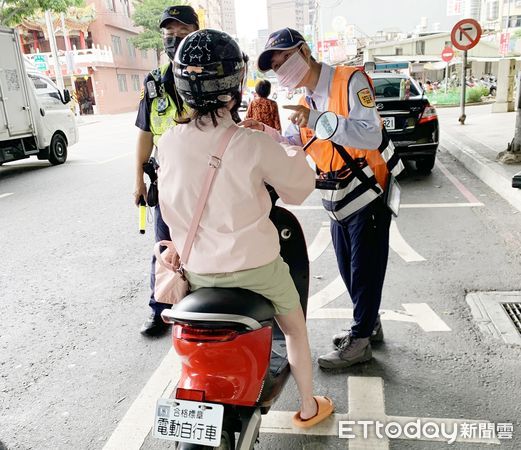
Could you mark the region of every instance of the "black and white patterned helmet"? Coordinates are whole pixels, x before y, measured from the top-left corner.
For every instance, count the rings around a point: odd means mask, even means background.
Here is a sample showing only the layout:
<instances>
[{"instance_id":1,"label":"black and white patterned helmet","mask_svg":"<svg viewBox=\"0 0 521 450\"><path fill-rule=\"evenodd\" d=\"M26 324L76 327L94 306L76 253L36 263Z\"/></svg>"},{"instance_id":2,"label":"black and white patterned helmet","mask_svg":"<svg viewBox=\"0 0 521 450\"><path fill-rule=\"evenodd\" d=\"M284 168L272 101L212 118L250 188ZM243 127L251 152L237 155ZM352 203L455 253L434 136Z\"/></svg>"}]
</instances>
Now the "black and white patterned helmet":
<instances>
[{"instance_id":1,"label":"black and white patterned helmet","mask_svg":"<svg viewBox=\"0 0 521 450\"><path fill-rule=\"evenodd\" d=\"M180 43L174 59L174 75L176 89L186 104L195 109L201 109L216 106L225 106L236 94L241 92L246 73L247 56L242 52L237 43L232 37L221 31L210 29L203 29L190 34Z\"/></svg>"}]
</instances>

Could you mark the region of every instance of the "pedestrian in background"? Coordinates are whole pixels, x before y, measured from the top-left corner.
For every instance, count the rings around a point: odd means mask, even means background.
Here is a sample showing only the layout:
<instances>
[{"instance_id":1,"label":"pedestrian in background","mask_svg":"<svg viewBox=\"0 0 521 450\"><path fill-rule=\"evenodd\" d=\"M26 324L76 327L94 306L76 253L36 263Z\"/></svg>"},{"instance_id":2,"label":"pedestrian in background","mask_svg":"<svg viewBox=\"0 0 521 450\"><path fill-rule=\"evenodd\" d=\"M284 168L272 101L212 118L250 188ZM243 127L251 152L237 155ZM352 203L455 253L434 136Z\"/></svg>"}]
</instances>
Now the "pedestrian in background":
<instances>
[{"instance_id":1,"label":"pedestrian in background","mask_svg":"<svg viewBox=\"0 0 521 450\"><path fill-rule=\"evenodd\" d=\"M267 98L271 92L271 83L267 80L259 80L255 87L256 98L249 104L246 116L246 119L252 119L258 121L275 129L280 132L281 130L280 120L277 103L274 101Z\"/></svg>"}]
</instances>

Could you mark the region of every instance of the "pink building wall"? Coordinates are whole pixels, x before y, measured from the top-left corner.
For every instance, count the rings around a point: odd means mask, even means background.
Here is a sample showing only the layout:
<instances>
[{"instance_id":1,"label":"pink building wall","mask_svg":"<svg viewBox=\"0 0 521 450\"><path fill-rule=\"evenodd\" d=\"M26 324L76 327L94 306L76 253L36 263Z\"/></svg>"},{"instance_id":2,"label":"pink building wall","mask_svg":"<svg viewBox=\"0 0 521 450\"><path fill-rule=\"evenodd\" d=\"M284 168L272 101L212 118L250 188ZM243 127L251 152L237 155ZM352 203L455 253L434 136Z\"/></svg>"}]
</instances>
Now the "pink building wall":
<instances>
[{"instance_id":1,"label":"pink building wall","mask_svg":"<svg viewBox=\"0 0 521 450\"><path fill-rule=\"evenodd\" d=\"M127 39L135 36L139 33L139 29L134 27L127 11L133 12L132 4L128 5L125 0L88 0L88 4L94 4L97 12L97 18L89 27L93 43L102 47L106 46L112 48L114 64L95 65L92 77L97 112L101 114L107 114L125 112L136 110L139 102L139 97L144 78L149 71L157 67L156 55L154 50L148 50L146 59L142 54L141 50L135 48L135 57L130 53ZM112 36L119 37L120 45L120 52L114 44ZM122 79L124 75L127 90L122 90L123 86ZM139 81L136 86L136 75ZM120 75L120 81L118 84L118 75Z\"/></svg>"}]
</instances>

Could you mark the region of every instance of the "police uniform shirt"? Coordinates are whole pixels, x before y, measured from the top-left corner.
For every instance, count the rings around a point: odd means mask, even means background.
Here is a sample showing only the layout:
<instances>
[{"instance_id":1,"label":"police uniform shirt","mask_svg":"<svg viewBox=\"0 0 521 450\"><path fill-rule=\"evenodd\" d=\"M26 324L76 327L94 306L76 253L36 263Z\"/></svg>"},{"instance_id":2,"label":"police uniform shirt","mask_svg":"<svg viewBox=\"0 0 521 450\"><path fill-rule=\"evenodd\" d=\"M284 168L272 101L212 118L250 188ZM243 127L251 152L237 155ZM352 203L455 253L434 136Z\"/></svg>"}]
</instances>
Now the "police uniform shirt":
<instances>
[{"instance_id":1,"label":"police uniform shirt","mask_svg":"<svg viewBox=\"0 0 521 450\"><path fill-rule=\"evenodd\" d=\"M147 82L154 80L153 76L150 72L145 79L141 97L138 109L138 112L135 125L142 130L147 132L151 132L150 126L151 110L151 106L153 99L149 97L147 90ZM172 68L172 63L170 63L167 70L160 83L164 84L166 93L174 100L178 95L175 89L174 78Z\"/></svg>"},{"instance_id":2,"label":"police uniform shirt","mask_svg":"<svg viewBox=\"0 0 521 450\"><path fill-rule=\"evenodd\" d=\"M340 145L363 149L377 149L382 143L381 121L376 109L371 87L367 78L362 72L358 71L353 74L349 81L348 91L349 99L349 117L338 116L339 122L337 130L331 140ZM306 102L311 109L308 124L309 128L314 129L317 120L321 113L328 110L329 96L335 68L321 62L321 70L317 86L313 92L306 89ZM297 125L291 124L286 130L284 134L288 141L297 145L302 145L299 129Z\"/></svg>"}]
</instances>

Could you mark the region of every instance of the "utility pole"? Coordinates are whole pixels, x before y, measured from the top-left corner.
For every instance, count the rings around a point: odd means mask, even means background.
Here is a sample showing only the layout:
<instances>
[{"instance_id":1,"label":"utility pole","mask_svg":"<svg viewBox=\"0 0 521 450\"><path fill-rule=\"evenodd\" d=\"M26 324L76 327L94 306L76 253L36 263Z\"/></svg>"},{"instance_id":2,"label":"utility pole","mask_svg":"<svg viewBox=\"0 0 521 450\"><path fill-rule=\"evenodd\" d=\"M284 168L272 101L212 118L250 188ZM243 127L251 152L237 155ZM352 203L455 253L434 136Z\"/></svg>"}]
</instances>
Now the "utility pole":
<instances>
[{"instance_id":1,"label":"utility pole","mask_svg":"<svg viewBox=\"0 0 521 450\"><path fill-rule=\"evenodd\" d=\"M51 15L51 13L48 9L45 13L46 24L47 28L47 32L51 49L51 52L53 56L54 66L57 85L61 92L64 90L64 84L58 52L55 36L54 28Z\"/></svg>"},{"instance_id":2,"label":"utility pole","mask_svg":"<svg viewBox=\"0 0 521 450\"><path fill-rule=\"evenodd\" d=\"M67 29L65 23L65 13L60 14L62 32L65 44L66 54L66 59L67 69L69 74L74 74L74 57L71 46L69 38Z\"/></svg>"}]
</instances>

